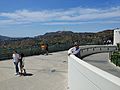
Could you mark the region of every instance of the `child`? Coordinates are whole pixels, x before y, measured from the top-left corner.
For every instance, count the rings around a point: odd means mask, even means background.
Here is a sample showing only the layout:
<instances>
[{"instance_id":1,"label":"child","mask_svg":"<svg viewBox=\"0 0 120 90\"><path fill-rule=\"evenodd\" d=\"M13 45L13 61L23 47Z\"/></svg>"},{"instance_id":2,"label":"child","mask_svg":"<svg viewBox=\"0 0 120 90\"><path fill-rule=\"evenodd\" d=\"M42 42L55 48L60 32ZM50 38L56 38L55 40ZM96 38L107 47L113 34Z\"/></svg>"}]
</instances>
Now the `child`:
<instances>
[{"instance_id":1,"label":"child","mask_svg":"<svg viewBox=\"0 0 120 90\"><path fill-rule=\"evenodd\" d=\"M24 59L23 61L24 54L22 52L20 55L20 60L19 58L20 63L20 67L21 75L25 75L26 73L26 71L24 67ZM24 74L23 72L24 70Z\"/></svg>"}]
</instances>

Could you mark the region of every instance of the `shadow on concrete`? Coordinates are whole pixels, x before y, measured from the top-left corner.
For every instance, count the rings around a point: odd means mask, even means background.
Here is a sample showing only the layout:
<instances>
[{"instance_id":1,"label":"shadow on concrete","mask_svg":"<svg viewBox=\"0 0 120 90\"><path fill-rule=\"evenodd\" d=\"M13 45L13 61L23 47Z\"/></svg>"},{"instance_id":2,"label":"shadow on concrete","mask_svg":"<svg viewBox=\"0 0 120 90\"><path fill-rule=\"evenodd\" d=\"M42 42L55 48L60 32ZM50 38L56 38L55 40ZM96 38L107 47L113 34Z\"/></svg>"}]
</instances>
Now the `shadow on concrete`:
<instances>
[{"instance_id":1,"label":"shadow on concrete","mask_svg":"<svg viewBox=\"0 0 120 90\"><path fill-rule=\"evenodd\" d=\"M100 60L99 61L95 60L85 60L83 61L88 62L99 63L108 63L108 61L104 61Z\"/></svg>"},{"instance_id":2,"label":"shadow on concrete","mask_svg":"<svg viewBox=\"0 0 120 90\"><path fill-rule=\"evenodd\" d=\"M33 76L33 74L31 73L27 73L23 74L23 76Z\"/></svg>"}]
</instances>

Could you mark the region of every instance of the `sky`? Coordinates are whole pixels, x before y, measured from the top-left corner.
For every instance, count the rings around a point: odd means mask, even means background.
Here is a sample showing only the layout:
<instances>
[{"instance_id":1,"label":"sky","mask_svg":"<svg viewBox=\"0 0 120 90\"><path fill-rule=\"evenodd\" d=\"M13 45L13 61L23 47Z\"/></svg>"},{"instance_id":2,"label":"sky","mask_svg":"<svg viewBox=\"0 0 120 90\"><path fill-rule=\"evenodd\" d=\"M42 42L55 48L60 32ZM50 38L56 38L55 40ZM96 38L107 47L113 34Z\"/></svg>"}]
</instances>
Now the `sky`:
<instances>
[{"instance_id":1,"label":"sky","mask_svg":"<svg viewBox=\"0 0 120 90\"><path fill-rule=\"evenodd\" d=\"M12 37L33 37L38 35L42 35L48 32L64 31L83 32L97 32L102 31L108 29L120 28L120 0L0 0L0 35Z\"/></svg>"}]
</instances>

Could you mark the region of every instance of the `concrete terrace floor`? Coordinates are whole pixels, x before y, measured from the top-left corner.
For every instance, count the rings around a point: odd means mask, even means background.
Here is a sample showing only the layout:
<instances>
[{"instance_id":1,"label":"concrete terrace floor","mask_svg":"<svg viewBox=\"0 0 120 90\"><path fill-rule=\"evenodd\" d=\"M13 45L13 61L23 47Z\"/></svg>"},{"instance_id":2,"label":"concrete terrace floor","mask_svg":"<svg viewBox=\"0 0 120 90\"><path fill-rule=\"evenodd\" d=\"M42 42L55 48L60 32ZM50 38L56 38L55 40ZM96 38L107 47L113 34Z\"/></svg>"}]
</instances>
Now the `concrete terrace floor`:
<instances>
[{"instance_id":1,"label":"concrete terrace floor","mask_svg":"<svg viewBox=\"0 0 120 90\"><path fill-rule=\"evenodd\" d=\"M50 53L49 55L45 56L46 55L41 55L35 56L25 57L25 69L26 67L27 75L25 76L16 76L14 75L15 71L14 66L12 60L8 60L0 61L0 90L67 90L68 69L67 52L68 51L62 51L64 52Z\"/></svg>"},{"instance_id":2,"label":"concrete terrace floor","mask_svg":"<svg viewBox=\"0 0 120 90\"><path fill-rule=\"evenodd\" d=\"M25 57L25 69L26 67L27 75L25 76L16 76L14 75L15 71L14 66L12 60L6 60L0 61L0 90L67 90L68 83L68 66L67 51L64 51L60 52L50 53L48 56L42 55L35 56ZM120 78L120 69L114 65L109 62L108 57L109 59L109 54L107 53L97 53L99 54L94 54L84 58L83 60L97 67L114 75Z\"/></svg>"}]
</instances>

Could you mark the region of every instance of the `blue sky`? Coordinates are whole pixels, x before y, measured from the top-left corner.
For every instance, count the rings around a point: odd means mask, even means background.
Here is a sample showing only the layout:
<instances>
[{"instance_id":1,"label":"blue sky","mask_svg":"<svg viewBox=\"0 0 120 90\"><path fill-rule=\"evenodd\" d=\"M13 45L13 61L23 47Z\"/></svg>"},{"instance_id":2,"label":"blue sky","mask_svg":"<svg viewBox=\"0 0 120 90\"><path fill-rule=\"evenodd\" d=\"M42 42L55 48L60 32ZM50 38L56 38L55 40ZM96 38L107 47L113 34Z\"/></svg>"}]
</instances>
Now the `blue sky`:
<instances>
[{"instance_id":1,"label":"blue sky","mask_svg":"<svg viewBox=\"0 0 120 90\"><path fill-rule=\"evenodd\" d=\"M45 32L64 31L62 30L77 32L98 32L103 30L116 28L120 28L120 0L0 0L0 35L8 36L13 37L31 37L43 34L47 33Z\"/></svg>"}]
</instances>

